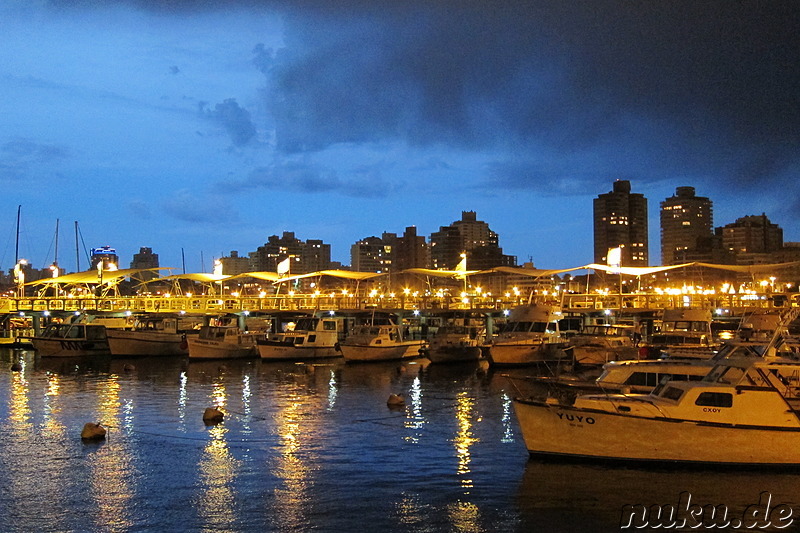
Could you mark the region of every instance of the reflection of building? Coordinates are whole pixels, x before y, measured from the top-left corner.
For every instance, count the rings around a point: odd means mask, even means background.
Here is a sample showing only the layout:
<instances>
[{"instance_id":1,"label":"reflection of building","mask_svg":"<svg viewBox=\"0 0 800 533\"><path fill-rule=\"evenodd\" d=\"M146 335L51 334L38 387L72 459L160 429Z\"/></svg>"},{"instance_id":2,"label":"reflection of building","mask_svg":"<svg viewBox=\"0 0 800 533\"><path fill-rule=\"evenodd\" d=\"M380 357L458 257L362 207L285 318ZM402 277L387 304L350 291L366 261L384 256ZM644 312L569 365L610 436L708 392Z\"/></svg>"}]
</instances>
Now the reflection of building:
<instances>
[{"instance_id":1,"label":"reflection of building","mask_svg":"<svg viewBox=\"0 0 800 533\"><path fill-rule=\"evenodd\" d=\"M96 269L101 262L104 270L108 270L110 265L119 266L119 259L116 253L116 250L108 246L103 246L103 247L91 249L91 264L90 269Z\"/></svg>"},{"instance_id":2,"label":"reflection of building","mask_svg":"<svg viewBox=\"0 0 800 533\"><path fill-rule=\"evenodd\" d=\"M158 254L153 253L152 248L146 247L141 247L139 252L133 255L130 265L130 269L142 269L159 268L159 258ZM137 277L144 281L149 281L158 277L158 273L157 269L152 271L144 272L140 273Z\"/></svg>"},{"instance_id":3,"label":"reflection of building","mask_svg":"<svg viewBox=\"0 0 800 533\"><path fill-rule=\"evenodd\" d=\"M240 257L237 251L231 251L229 257L221 257L220 262L222 265L222 273L226 275L236 275L246 273L251 271L250 259L246 257Z\"/></svg>"},{"instance_id":4,"label":"reflection of building","mask_svg":"<svg viewBox=\"0 0 800 533\"><path fill-rule=\"evenodd\" d=\"M278 263L290 257L290 274L299 274L328 269L332 267L330 256L330 245L324 243L320 240L314 240L302 241L296 238L294 232L283 232L282 236L273 235L268 238L268 242L249 254L252 271L267 271L276 272Z\"/></svg>"},{"instance_id":5,"label":"reflection of building","mask_svg":"<svg viewBox=\"0 0 800 533\"><path fill-rule=\"evenodd\" d=\"M455 268L461 260L461 253L467 253L467 269L487 269L499 266L516 266L516 256L504 255L499 245L498 234L491 230L486 222L477 220L475 211L463 211L461 220L453 222L450 226L442 226L438 232L434 232L430 237L431 268L451 270Z\"/></svg>"},{"instance_id":6,"label":"reflection of building","mask_svg":"<svg viewBox=\"0 0 800 533\"><path fill-rule=\"evenodd\" d=\"M622 246L622 266L648 266L648 239L647 200L641 193L631 193L631 186L629 180L616 180L611 192L599 195L593 202L594 210L594 262L606 264L609 250Z\"/></svg>"},{"instance_id":7,"label":"reflection of building","mask_svg":"<svg viewBox=\"0 0 800 533\"><path fill-rule=\"evenodd\" d=\"M660 205L661 241L661 260L663 265L669 265L678 264L689 261L711 261L710 250L713 232L713 220L712 203L709 198L696 196L694 187L685 186L676 188L676 194L662 201Z\"/></svg>"}]
</instances>

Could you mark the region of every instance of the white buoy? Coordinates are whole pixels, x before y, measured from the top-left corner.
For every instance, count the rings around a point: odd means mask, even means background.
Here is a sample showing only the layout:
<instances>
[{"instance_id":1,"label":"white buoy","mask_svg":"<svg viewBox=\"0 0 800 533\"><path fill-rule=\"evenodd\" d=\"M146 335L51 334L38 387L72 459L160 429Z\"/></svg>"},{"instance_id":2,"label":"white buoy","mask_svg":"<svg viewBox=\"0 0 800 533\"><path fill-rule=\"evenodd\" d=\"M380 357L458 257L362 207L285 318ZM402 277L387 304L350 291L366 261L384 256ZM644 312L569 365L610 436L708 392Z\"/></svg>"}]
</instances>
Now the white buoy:
<instances>
[{"instance_id":1,"label":"white buoy","mask_svg":"<svg viewBox=\"0 0 800 533\"><path fill-rule=\"evenodd\" d=\"M81 434L81 438L88 441L101 440L105 439L106 435L106 429L98 423L86 423L83 428Z\"/></svg>"},{"instance_id":2,"label":"white buoy","mask_svg":"<svg viewBox=\"0 0 800 533\"><path fill-rule=\"evenodd\" d=\"M405 401L403 394L391 394L387 401L387 405L392 406L399 406L404 405Z\"/></svg>"},{"instance_id":3,"label":"white buoy","mask_svg":"<svg viewBox=\"0 0 800 533\"><path fill-rule=\"evenodd\" d=\"M216 408L209 407L205 409L203 416L204 423L212 424L216 424L222 422L224 418L224 414L220 410Z\"/></svg>"}]
</instances>

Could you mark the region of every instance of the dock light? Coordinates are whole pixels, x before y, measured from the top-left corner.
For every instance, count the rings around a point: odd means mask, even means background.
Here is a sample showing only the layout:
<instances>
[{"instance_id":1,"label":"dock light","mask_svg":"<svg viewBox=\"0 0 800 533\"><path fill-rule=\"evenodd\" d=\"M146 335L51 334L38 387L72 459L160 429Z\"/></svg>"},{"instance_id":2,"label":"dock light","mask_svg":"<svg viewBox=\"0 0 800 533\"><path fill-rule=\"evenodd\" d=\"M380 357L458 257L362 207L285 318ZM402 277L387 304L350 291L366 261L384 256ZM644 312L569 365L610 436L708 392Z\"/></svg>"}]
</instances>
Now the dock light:
<instances>
[{"instance_id":1,"label":"dock light","mask_svg":"<svg viewBox=\"0 0 800 533\"><path fill-rule=\"evenodd\" d=\"M239 292L237 291L235 291L231 293L231 296L235 297L239 297Z\"/></svg>"},{"instance_id":2,"label":"dock light","mask_svg":"<svg viewBox=\"0 0 800 533\"><path fill-rule=\"evenodd\" d=\"M250 312L247 310L246 310L243 312L244 316L249 316Z\"/></svg>"},{"instance_id":3,"label":"dock light","mask_svg":"<svg viewBox=\"0 0 800 533\"><path fill-rule=\"evenodd\" d=\"M295 291L294 290L290 290L289 292L289 296L293 297L295 295Z\"/></svg>"},{"instance_id":4,"label":"dock light","mask_svg":"<svg viewBox=\"0 0 800 533\"><path fill-rule=\"evenodd\" d=\"M418 310L414 310L413 313L414 316L418 316L420 315L420 311Z\"/></svg>"},{"instance_id":5,"label":"dock light","mask_svg":"<svg viewBox=\"0 0 800 533\"><path fill-rule=\"evenodd\" d=\"M79 311L75 311L74 314L76 316L80 316L81 314L81 312Z\"/></svg>"},{"instance_id":6,"label":"dock light","mask_svg":"<svg viewBox=\"0 0 800 533\"><path fill-rule=\"evenodd\" d=\"M612 311L609 309L605 309L604 312L605 315L607 316L611 315Z\"/></svg>"},{"instance_id":7,"label":"dock light","mask_svg":"<svg viewBox=\"0 0 800 533\"><path fill-rule=\"evenodd\" d=\"M504 311L503 309L503 314L506 318L507 317L510 315L510 310L506 309Z\"/></svg>"},{"instance_id":8,"label":"dock light","mask_svg":"<svg viewBox=\"0 0 800 533\"><path fill-rule=\"evenodd\" d=\"M25 316L24 312L19 312L19 316L21 317L25 317Z\"/></svg>"},{"instance_id":9,"label":"dock light","mask_svg":"<svg viewBox=\"0 0 800 533\"><path fill-rule=\"evenodd\" d=\"M404 288L403 291L404 294L407 295L411 292L410 288Z\"/></svg>"},{"instance_id":10,"label":"dock light","mask_svg":"<svg viewBox=\"0 0 800 533\"><path fill-rule=\"evenodd\" d=\"M335 316L335 312L334 310L330 310L329 313L330 316Z\"/></svg>"},{"instance_id":11,"label":"dock light","mask_svg":"<svg viewBox=\"0 0 800 533\"><path fill-rule=\"evenodd\" d=\"M129 316L128 317L132 315L132 312L130 310L126 310L125 312L125 316Z\"/></svg>"},{"instance_id":12,"label":"dock light","mask_svg":"<svg viewBox=\"0 0 800 533\"><path fill-rule=\"evenodd\" d=\"M184 295L188 298L192 296L192 293L190 292L188 292Z\"/></svg>"},{"instance_id":13,"label":"dock light","mask_svg":"<svg viewBox=\"0 0 800 533\"><path fill-rule=\"evenodd\" d=\"M47 317L51 315L50 314L49 310L45 310L44 312L43 310L43 316Z\"/></svg>"},{"instance_id":14,"label":"dock light","mask_svg":"<svg viewBox=\"0 0 800 533\"><path fill-rule=\"evenodd\" d=\"M260 291L259 296L260 298L264 298L265 297L267 293L264 291Z\"/></svg>"}]
</instances>

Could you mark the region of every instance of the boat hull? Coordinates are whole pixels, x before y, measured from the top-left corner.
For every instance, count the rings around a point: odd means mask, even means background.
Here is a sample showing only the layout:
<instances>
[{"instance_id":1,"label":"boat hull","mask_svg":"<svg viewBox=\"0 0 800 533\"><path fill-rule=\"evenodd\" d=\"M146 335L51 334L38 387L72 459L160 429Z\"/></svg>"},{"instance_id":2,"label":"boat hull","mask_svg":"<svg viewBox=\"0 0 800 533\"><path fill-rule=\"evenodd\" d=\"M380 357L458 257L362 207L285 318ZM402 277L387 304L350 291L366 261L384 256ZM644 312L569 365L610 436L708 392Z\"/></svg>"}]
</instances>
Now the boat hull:
<instances>
[{"instance_id":1,"label":"boat hull","mask_svg":"<svg viewBox=\"0 0 800 533\"><path fill-rule=\"evenodd\" d=\"M564 345L560 343L546 343L538 342L536 343L495 343L490 346L489 353L491 364L495 366L518 366L533 365L539 363L564 361L566 357L563 349Z\"/></svg>"},{"instance_id":2,"label":"boat hull","mask_svg":"<svg viewBox=\"0 0 800 533\"><path fill-rule=\"evenodd\" d=\"M37 353L43 357L75 357L105 355L111 355L109 344L106 340L61 339L51 338L42 338L32 337L30 341Z\"/></svg>"},{"instance_id":3,"label":"boat hull","mask_svg":"<svg viewBox=\"0 0 800 533\"><path fill-rule=\"evenodd\" d=\"M481 356L481 349L477 346L463 346L456 344L446 344L436 345L432 344L427 351L427 356L432 363L446 363L451 362L474 361L479 360Z\"/></svg>"},{"instance_id":4,"label":"boat hull","mask_svg":"<svg viewBox=\"0 0 800 533\"><path fill-rule=\"evenodd\" d=\"M299 346L287 343L268 341L260 341L257 348L259 355L262 360L284 361L287 360L308 360L341 357L341 352L337 350L335 346Z\"/></svg>"},{"instance_id":5,"label":"boat hull","mask_svg":"<svg viewBox=\"0 0 800 533\"><path fill-rule=\"evenodd\" d=\"M183 356L188 354L188 343L185 336L181 334L136 331L126 330L111 330L107 331L108 341L112 355L172 356Z\"/></svg>"},{"instance_id":6,"label":"boat hull","mask_svg":"<svg viewBox=\"0 0 800 533\"><path fill-rule=\"evenodd\" d=\"M188 341L189 358L202 360L211 359L234 359L255 357L257 352L255 343L249 344L238 344L223 342L212 340L190 338Z\"/></svg>"},{"instance_id":7,"label":"boat hull","mask_svg":"<svg viewBox=\"0 0 800 533\"><path fill-rule=\"evenodd\" d=\"M408 359L417 357L421 357L420 350L425 344L421 341L412 341L389 345L375 345L341 344L342 354L346 362L369 362Z\"/></svg>"},{"instance_id":8,"label":"boat hull","mask_svg":"<svg viewBox=\"0 0 800 533\"><path fill-rule=\"evenodd\" d=\"M531 455L598 459L614 461L693 463L728 465L800 465L800 428L732 425L661 418L647 418L526 400L514 400L514 407L526 447Z\"/></svg>"}]
</instances>

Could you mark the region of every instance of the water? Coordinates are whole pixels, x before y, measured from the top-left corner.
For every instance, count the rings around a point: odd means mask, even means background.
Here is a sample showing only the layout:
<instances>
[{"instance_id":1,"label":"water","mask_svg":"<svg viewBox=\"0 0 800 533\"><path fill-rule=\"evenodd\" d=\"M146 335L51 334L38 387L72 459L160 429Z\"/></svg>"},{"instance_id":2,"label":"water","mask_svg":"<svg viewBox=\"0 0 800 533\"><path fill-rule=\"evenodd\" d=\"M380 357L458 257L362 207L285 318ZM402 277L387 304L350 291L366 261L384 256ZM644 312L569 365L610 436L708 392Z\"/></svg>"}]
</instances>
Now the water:
<instances>
[{"instance_id":1,"label":"water","mask_svg":"<svg viewBox=\"0 0 800 533\"><path fill-rule=\"evenodd\" d=\"M507 377L487 370L485 363L452 367L430 365L425 361L365 365L268 363L259 360L198 362L163 358L69 360L36 358L32 352L2 350L0 358L0 530L9 532L202 531L236 532L297 531L487 532L492 531L618 531L624 504L677 504L681 492L690 491L695 502L726 505L738 514L767 490L775 502L788 503L800 514L800 474L776 472L727 472L624 468L582 464L549 463L529 460L509 401L514 392ZM100 443L84 443L79 436L84 423L98 421L110 429L107 440ZM222 424L207 427L201 419L205 408L219 404L227 414ZM405 394L405 406L391 410L385 402L392 393ZM21 373L9 370L16 360L23 364Z\"/></svg>"}]
</instances>

